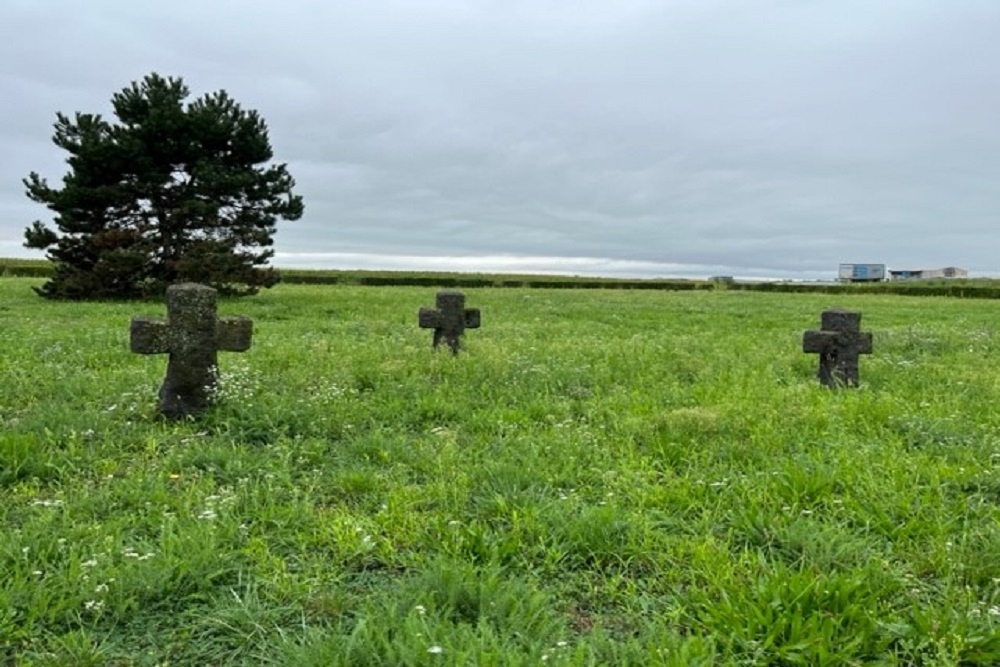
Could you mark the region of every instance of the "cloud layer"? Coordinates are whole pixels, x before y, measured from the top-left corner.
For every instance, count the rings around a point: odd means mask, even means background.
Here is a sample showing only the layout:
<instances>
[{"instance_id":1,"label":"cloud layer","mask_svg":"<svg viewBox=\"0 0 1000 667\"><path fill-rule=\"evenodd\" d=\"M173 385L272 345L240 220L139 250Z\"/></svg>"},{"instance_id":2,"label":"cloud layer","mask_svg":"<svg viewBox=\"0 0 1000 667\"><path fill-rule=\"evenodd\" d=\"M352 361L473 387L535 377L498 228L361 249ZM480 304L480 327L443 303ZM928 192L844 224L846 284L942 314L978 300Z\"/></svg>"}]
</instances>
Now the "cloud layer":
<instances>
[{"instance_id":1,"label":"cloud layer","mask_svg":"<svg viewBox=\"0 0 1000 667\"><path fill-rule=\"evenodd\" d=\"M991 1L846 0L794 3L777 0L472 1L292 2L179 0L169 4L12 0L0 7L0 240L2 254L17 254L24 226L47 213L24 198L20 179L34 169L56 182L64 171L63 156L49 141L55 111L109 112L110 94L150 72L183 76L196 95L222 88L267 119L277 159L288 163L308 206L304 220L279 227L277 265L339 266L353 258L372 268L532 269L612 275L766 275L809 278L833 276L840 261L883 262L899 268L959 265L979 273L1000 273L992 243L1000 209L1000 90L1000 4Z\"/></svg>"}]
</instances>

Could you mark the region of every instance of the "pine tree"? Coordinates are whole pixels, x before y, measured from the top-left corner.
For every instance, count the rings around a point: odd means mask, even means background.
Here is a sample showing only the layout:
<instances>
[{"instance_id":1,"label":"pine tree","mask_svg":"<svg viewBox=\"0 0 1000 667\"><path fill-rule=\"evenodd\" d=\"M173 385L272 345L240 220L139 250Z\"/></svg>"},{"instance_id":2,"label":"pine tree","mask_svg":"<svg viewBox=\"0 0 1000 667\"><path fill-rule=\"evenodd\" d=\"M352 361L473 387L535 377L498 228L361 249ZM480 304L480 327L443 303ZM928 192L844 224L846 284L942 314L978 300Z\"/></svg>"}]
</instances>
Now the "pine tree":
<instances>
[{"instance_id":1,"label":"pine tree","mask_svg":"<svg viewBox=\"0 0 1000 667\"><path fill-rule=\"evenodd\" d=\"M204 283L228 294L251 294L278 281L273 268L262 268L274 254L271 248L277 219L296 220L303 214L302 198L292 193L294 182L285 165L269 163L273 156L266 125L256 111L245 111L223 90L184 104L190 92L181 79L153 74L112 96L112 107L118 123L110 123L98 115L77 113L73 119L59 112L52 141L70 154L62 189L53 188L34 171L24 181L27 197L53 210L58 233L37 220L25 231L26 247L46 250L55 267L53 278L37 291L45 297L70 299L131 298L163 293L169 284L188 281Z\"/></svg>"}]
</instances>

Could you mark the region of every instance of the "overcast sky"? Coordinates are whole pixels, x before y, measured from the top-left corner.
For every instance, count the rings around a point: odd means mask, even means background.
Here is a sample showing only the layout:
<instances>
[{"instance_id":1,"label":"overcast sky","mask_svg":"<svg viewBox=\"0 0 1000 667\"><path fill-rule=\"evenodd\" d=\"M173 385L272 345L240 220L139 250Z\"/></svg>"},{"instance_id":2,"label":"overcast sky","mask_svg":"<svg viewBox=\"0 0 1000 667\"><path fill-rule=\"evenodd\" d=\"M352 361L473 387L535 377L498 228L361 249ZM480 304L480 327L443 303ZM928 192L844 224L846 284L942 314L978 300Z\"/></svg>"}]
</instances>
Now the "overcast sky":
<instances>
[{"instance_id":1,"label":"overcast sky","mask_svg":"<svg viewBox=\"0 0 1000 667\"><path fill-rule=\"evenodd\" d=\"M1 0L0 16L0 256L43 256L21 248L24 227L50 213L24 196L21 179L34 169L57 184L66 170L65 156L50 140L56 111L110 113L110 95L151 72L183 77L195 96L222 89L266 118L277 161L287 162L307 205L303 220L278 224L275 265L344 268L407 268L650 276L713 275L832 278L840 262L878 262L897 268L964 267L978 275L1000 272L1000 0L170 0Z\"/></svg>"}]
</instances>

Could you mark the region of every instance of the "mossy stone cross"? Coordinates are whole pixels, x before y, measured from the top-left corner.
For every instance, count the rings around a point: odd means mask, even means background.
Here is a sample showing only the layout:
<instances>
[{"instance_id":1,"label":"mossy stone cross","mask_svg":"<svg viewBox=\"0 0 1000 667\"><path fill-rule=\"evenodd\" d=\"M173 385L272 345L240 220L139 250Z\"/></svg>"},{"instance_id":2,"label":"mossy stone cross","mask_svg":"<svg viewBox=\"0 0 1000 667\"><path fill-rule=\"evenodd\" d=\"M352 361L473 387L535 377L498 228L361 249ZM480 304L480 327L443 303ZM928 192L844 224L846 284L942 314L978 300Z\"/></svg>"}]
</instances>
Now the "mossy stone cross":
<instances>
[{"instance_id":1,"label":"mossy stone cross","mask_svg":"<svg viewBox=\"0 0 1000 667\"><path fill-rule=\"evenodd\" d=\"M217 318L217 291L209 287L192 283L171 285L166 291L167 321L144 317L134 317L131 323L131 352L143 354L169 354L166 376L159 394L159 410L165 417L178 418L198 415L212 403L213 391L217 382L217 350L243 352L251 347L252 321L243 316Z\"/></svg>"},{"instance_id":2,"label":"mossy stone cross","mask_svg":"<svg viewBox=\"0 0 1000 667\"><path fill-rule=\"evenodd\" d=\"M443 291L436 294L436 309L420 308L418 314L420 328L434 328L433 343L435 350L443 340L448 344L453 354L458 354L460 343L460 339L466 328L479 328L481 320L479 309L465 309L465 297L463 293L451 291Z\"/></svg>"},{"instance_id":3,"label":"mossy stone cross","mask_svg":"<svg viewBox=\"0 0 1000 667\"><path fill-rule=\"evenodd\" d=\"M821 331L804 331L803 344L803 352L819 354L819 367L818 376L821 383L829 387L853 387L859 385L859 355L873 353L872 333L860 331L861 313L837 308L823 311L821 315Z\"/></svg>"}]
</instances>

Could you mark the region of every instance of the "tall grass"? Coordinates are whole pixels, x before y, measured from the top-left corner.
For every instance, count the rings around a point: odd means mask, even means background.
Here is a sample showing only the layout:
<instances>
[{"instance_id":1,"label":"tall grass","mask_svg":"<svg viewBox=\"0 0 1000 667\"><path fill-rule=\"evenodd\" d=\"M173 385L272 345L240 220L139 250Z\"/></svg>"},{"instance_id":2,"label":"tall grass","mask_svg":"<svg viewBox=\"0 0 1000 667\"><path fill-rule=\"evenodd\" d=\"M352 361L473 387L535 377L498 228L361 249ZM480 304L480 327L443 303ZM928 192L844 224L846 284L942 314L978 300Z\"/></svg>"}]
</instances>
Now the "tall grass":
<instances>
[{"instance_id":1,"label":"tall grass","mask_svg":"<svg viewBox=\"0 0 1000 667\"><path fill-rule=\"evenodd\" d=\"M0 595L0 651L7 663L35 665L609 665L987 665L1000 663L1000 430L996 316L989 302L878 296L588 290L467 290L468 304L483 311L483 328L468 332L459 357L431 352L429 333L416 327L416 309L433 303L433 289L281 286L248 300L222 302L222 314L247 314L255 320L255 343L247 354L220 353L219 405L199 422L167 423L155 417L155 398L166 360L127 353L130 316L163 313L158 304L58 304L34 297L30 278L0 281ZM862 386L856 391L827 391L815 379L816 357L800 353L802 330L817 328L820 310L835 305L858 309L875 337L875 354L862 359Z\"/></svg>"}]
</instances>

